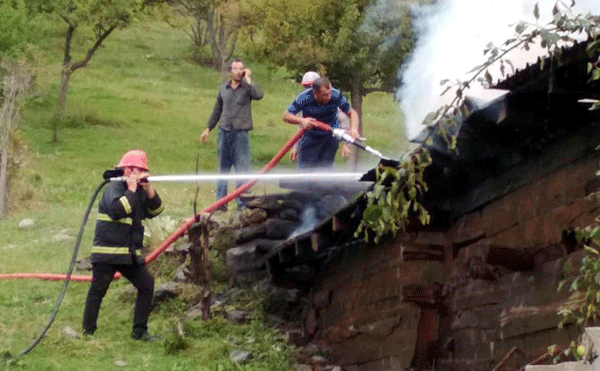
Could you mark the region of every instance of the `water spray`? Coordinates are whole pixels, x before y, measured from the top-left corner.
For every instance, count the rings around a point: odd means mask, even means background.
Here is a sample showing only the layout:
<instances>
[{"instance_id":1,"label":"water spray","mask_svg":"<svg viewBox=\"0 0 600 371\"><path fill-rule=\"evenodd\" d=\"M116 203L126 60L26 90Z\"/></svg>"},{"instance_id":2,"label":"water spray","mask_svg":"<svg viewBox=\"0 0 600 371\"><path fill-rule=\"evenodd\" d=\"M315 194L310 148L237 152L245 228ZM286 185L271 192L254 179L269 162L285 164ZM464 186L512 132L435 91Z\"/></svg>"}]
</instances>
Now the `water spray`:
<instances>
[{"instance_id":1,"label":"water spray","mask_svg":"<svg viewBox=\"0 0 600 371\"><path fill-rule=\"evenodd\" d=\"M262 174L200 174L178 175L163 175L151 176L141 179L152 182L203 182L223 180L249 180L253 179L260 180L273 180L296 179L300 179L307 182L318 181L323 179L342 178L346 178L358 180L362 177L363 173L354 172L340 173L330 173L326 172L320 173L307 172L303 173L284 173ZM127 178L122 176L111 176L106 179L113 181L126 181Z\"/></svg>"},{"instance_id":2,"label":"water spray","mask_svg":"<svg viewBox=\"0 0 600 371\"><path fill-rule=\"evenodd\" d=\"M363 173L324 173L266 174L287 152L300 138L307 131L302 127L257 174L177 175L149 176L146 180L156 182L195 182L231 179L236 180L247 179L245 183L221 199L204 208L199 214L195 214L187 220L152 252L145 259L145 263L149 263L155 259L175 241L182 236L193 223L197 222L200 214L212 212L218 207L227 203L240 195L255 184L259 180L300 178L305 181L322 179L343 178L366 180ZM72 275L82 238L83 232L95 200L101 188L109 182L125 180L122 169L112 169L104 172L103 176L104 180L94 192L84 216L73 252L68 270L66 274L17 273L0 275L0 279L17 278L36 278L48 280L64 280L63 285L56 302L55 307L46 325L32 344L16 356L8 355L9 359L21 357L29 353L34 347L38 345L47 332L54 321L64 298L69 281L91 281L91 276ZM382 162L391 161L383 157L381 153L367 146L356 140L342 130L334 129L323 123L319 123L315 126L321 130L330 131L337 138L354 145L382 159ZM118 279L122 274L116 273L114 279Z\"/></svg>"}]
</instances>

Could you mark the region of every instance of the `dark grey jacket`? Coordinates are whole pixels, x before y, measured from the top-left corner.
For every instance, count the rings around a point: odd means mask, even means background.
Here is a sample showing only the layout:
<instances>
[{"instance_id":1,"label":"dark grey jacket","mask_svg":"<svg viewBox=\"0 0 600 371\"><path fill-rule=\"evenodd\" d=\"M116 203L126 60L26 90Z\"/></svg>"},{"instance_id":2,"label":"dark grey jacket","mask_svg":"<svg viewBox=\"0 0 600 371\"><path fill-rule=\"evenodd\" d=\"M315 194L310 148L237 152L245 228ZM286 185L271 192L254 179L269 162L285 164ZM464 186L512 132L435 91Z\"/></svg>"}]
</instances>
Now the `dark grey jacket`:
<instances>
[{"instance_id":1,"label":"dark grey jacket","mask_svg":"<svg viewBox=\"0 0 600 371\"><path fill-rule=\"evenodd\" d=\"M226 83L220 86L214 108L208 122L207 127L211 130L220 122L219 126L223 129L228 131L235 130L252 130L253 126L251 108L251 100L259 100L263 98L263 93L259 87L255 84L249 85L243 80L236 89L232 89L231 82Z\"/></svg>"}]
</instances>

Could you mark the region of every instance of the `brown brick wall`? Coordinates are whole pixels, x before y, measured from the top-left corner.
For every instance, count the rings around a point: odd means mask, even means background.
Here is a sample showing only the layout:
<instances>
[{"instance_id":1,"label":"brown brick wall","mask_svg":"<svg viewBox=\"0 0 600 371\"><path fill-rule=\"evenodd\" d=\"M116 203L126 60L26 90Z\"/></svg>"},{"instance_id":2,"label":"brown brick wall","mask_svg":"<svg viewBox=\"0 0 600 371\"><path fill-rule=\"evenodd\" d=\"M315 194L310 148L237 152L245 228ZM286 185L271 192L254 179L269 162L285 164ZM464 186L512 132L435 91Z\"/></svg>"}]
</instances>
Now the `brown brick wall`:
<instances>
[{"instance_id":1,"label":"brown brick wall","mask_svg":"<svg viewBox=\"0 0 600 371\"><path fill-rule=\"evenodd\" d=\"M583 227L593 222L598 208L598 201L589 194L594 188L588 189L587 184L596 182L597 158L585 158L569 164L485 206L479 211L475 211L460 218L448 234L449 239L454 243L485 238L490 244L518 248L538 248L561 243L561 230L570 227Z\"/></svg>"},{"instance_id":2,"label":"brown brick wall","mask_svg":"<svg viewBox=\"0 0 600 371\"><path fill-rule=\"evenodd\" d=\"M354 365L356 371L395 369L403 369L409 366L414 352L414 343L416 339L416 327L420 311L415 305L402 302L402 286L411 283L427 284L422 277L426 277L433 264L437 270L443 270L443 262L403 262L400 257L401 245L398 240L381 246L365 247L354 256L349 256L335 264L318 285L314 287L311 297L311 306L316 314L316 336L327 344L331 353L331 361L346 366ZM330 297L326 307L319 298Z\"/></svg>"},{"instance_id":3,"label":"brown brick wall","mask_svg":"<svg viewBox=\"0 0 600 371\"><path fill-rule=\"evenodd\" d=\"M453 349L440 349L439 370L490 370L515 346L519 348L519 352L507 365L507 369L513 369L544 354L548 346L555 344L565 346L576 336L572 331L556 329L560 318L557 314L559 307L569 299L568 290L556 291L558 283L564 277L563 272L566 250L562 243L562 232L570 228L584 227L592 223L599 212L597 199L588 192L594 188L586 186L596 180L597 158L586 158L571 163L485 206L480 210L465 215L457 221L447 237L454 243L471 240L477 241L460 250L453 264L453 279L459 283L450 297L446 298L449 311L448 321L450 330L441 335L443 344L453 340ZM488 281L469 277L468 267L470 259L482 258L484 262L489 246L498 246L525 250L535 255L537 264L533 270L518 272L503 271L500 278ZM576 267L582 256L580 251L571 255L572 265ZM576 274L577 269L572 267L571 274Z\"/></svg>"},{"instance_id":4,"label":"brown brick wall","mask_svg":"<svg viewBox=\"0 0 600 371\"><path fill-rule=\"evenodd\" d=\"M459 218L445 234L420 232L413 235L404 235L380 245L365 247L347 254L327 270L311 295L311 309L315 319L312 334L330 349L331 361L342 365L344 370L369 371L403 370L409 367L415 351L416 332L420 309L416 305L402 301L402 287L409 284L431 284L431 277L444 286L446 311L442 313L437 352L436 370L490 370L515 346L520 350L507 364L506 369L512 369L541 356L551 344L566 345L575 335L569 331L557 331L558 307L568 300L569 292L556 292L557 283L562 279L566 250L562 243L562 232L570 228L583 227L592 223L598 214L598 202L590 192L595 190L598 159L590 157L565 164L540 177L529 176L532 180L498 199ZM535 256L535 268L524 271L511 271L501 267L486 267L486 255L493 246L527 251ZM449 266L439 261L402 261L402 249L438 248L444 244L461 247ZM473 259L479 259L484 268L497 275L497 279L482 279L473 275L469 265ZM569 256L573 263L572 274L577 273L577 265L582 255L580 251ZM443 272L452 272L446 278Z\"/></svg>"}]
</instances>

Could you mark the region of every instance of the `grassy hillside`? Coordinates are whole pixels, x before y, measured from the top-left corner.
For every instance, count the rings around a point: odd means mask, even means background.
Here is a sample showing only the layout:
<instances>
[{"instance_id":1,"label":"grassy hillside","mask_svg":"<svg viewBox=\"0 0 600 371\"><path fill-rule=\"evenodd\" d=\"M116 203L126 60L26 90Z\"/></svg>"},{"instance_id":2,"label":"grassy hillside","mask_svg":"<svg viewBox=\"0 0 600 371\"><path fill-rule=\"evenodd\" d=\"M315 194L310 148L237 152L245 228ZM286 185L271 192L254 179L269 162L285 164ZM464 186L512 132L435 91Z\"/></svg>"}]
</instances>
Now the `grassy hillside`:
<instances>
[{"instance_id":1,"label":"grassy hillside","mask_svg":"<svg viewBox=\"0 0 600 371\"><path fill-rule=\"evenodd\" d=\"M187 57L188 39L184 32L160 23L138 25L111 35L86 68L76 71L71 79L68 98L69 118L60 126L58 143L51 143L51 121L58 89L63 29L48 25L48 38L41 47L34 97L27 104L20 136L29 149L26 166L15 183L23 197L15 203L10 216L0 222L0 253L0 273L27 272L66 272L74 242L91 193L100 182L102 172L116 163L124 152L135 147L148 151L152 174L194 173L198 156L200 172L213 173L216 168L216 131L211 134L210 142L203 147L198 140L212 109L220 76L219 72L190 64ZM72 282L55 324L41 344L28 357L6 363L10 369L43 370L81 370L114 369L116 361L127 363L126 370L289 370L290 351L275 339L273 333L256 321L251 325L236 327L218 319L207 324L197 323L188 324L188 349L173 352L167 343L140 344L129 339L133 300L127 292L128 283L121 280L114 283L104 301L99 321L100 330L92 340L66 340L60 333L67 324L79 331L87 283ZM52 310L60 286L58 282L3 280L0 284L0 350L15 353L24 349L43 327ZM254 71L254 81L265 90L265 98L253 105L255 128L251 133L252 166L256 169L262 167L295 132L296 128L281 122L282 113L300 88L281 71L271 71L248 60L247 65ZM364 101L364 134L369 145L391 155L399 154L405 144L398 111L391 95L371 94ZM163 183L155 185L167 206L161 218L179 220L191 216L195 185ZM169 340L184 308L182 302L175 301L151 314L150 330ZM236 346L252 349L258 358L244 366L233 365L226 355ZM214 201L214 184L202 184L197 205L201 208ZM79 257L89 256L93 223L88 223ZM33 219L33 226L19 229L20 220ZM259 184L254 192L263 192L276 186ZM364 155L365 167L377 161ZM294 168L287 158L279 166Z\"/></svg>"}]
</instances>

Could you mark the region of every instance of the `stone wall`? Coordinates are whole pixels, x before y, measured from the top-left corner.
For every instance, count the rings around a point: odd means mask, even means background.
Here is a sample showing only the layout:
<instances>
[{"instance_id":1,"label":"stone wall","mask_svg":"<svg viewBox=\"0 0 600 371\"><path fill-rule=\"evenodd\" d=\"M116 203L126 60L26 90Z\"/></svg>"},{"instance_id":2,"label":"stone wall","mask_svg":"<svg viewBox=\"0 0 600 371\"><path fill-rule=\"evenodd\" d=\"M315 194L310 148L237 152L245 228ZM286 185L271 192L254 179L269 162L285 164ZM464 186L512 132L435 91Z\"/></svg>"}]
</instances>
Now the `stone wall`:
<instances>
[{"instance_id":1,"label":"stone wall","mask_svg":"<svg viewBox=\"0 0 600 371\"><path fill-rule=\"evenodd\" d=\"M305 318L305 329L307 333L319 339L330 352L330 358L332 362L343 365L344 370L403 370L409 366L413 356L417 334L417 324L421 310L415 305L402 302L402 287L408 284L426 284L428 277L436 276L436 272L443 272L443 262L429 261L404 262L402 258L402 250L397 240L372 248L361 246L346 252L331 268L314 289L309 298L309 311Z\"/></svg>"},{"instance_id":2,"label":"stone wall","mask_svg":"<svg viewBox=\"0 0 600 371\"><path fill-rule=\"evenodd\" d=\"M569 304L569 293L565 290L557 292L558 281L577 274L582 252L572 237L573 228L589 226L600 212L596 198L598 158L588 150L596 139L583 136L566 142L570 145L550 151L471 191L471 195L491 190L498 195L479 207L464 214L444 231L406 233L378 246L361 246L343 251L314 287L309 298L310 307L305 317L305 331L329 349L331 359L345 370L402 370L413 366L419 369L454 370L491 370L516 346L516 351L503 368L511 371L544 354L550 345L566 346L577 334L573 329L559 330L557 311L561 305ZM437 283L442 287L440 301L428 306L408 302L402 293L410 285L426 286ZM426 251L424 258L441 255L445 260L421 260L410 251ZM572 260L571 272L565 273L563 269L566 258ZM428 331L435 332L433 338L419 340Z\"/></svg>"},{"instance_id":3,"label":"stone wall","mask_svg":"<svg viewBox=\"0 0 600 371\"><path fill-rule=\"evenodd\" d=\"M559 307L568 302L569 294L567 289L557 292L558 282L566 277L564 270L565 260L571 259L571 276L577 274L583 254L570 235L574 228L590 225L599 213L597 197L591 192L596 190L598 161L597 157L586 157L565 165L485 206L460 218L447 234L448 242L457 247L451 275L446 283L448 315L445 332L440 335L444 344L453 344L440 349L439 370L490 370L515 346L521 351L511 361L514 367L521 366L547 352L547 347L553 344L566 345L577 335L573 331L557 330Z\"/></svg>"},{"instance_id":4,"label":"stone wall","mask_svg":"<svg viewBox=\"0 0 600 371\"><path fill-rule=\"evenodd\" d=\"M218 230L213 241L213 248L225 252L226 264L236 283L250 282L267 276L265 259L280 243L312 229L321 221L348 202L347 198L343 195L330 193L339 189L328 190L322 189L318 193L294 192L248 198L244 210L235 213L228 224Z\"/></svg>"}]
</instances>

